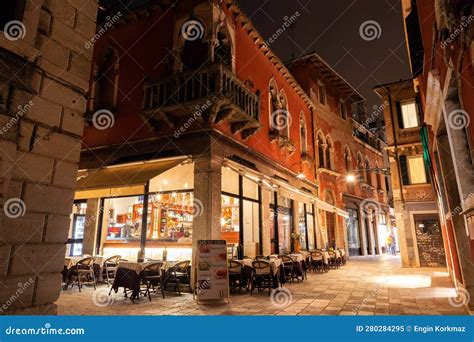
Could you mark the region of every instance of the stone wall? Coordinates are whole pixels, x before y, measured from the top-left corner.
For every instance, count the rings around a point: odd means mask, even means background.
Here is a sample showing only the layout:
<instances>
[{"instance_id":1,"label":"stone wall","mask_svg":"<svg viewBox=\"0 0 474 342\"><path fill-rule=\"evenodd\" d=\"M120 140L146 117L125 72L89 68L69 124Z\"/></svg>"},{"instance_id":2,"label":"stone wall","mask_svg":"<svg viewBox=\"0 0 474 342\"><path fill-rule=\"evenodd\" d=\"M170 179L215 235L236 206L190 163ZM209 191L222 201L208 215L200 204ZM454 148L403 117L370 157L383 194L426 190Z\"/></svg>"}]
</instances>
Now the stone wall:
<instances>
[{"instance_id":1,"label":"stone wall","mask_svg":"<svg viewBox=\"0 0 474 342\"><path fill-rule=\"evenodd\" d=\"M97 4L91 0L27 0L20 27L20 35L13 37L0 32L0 177L1 186L0 197L2 205L0 219L0 313L17 314L56 314L55 302L61 291L61 271L64 263L65 245L67 238L81 144L81 137L84 125L83 114L86 108L85 94L90 73L92 50L85 48L85 42L94 35Z\"/></svg>"}]
</instances>

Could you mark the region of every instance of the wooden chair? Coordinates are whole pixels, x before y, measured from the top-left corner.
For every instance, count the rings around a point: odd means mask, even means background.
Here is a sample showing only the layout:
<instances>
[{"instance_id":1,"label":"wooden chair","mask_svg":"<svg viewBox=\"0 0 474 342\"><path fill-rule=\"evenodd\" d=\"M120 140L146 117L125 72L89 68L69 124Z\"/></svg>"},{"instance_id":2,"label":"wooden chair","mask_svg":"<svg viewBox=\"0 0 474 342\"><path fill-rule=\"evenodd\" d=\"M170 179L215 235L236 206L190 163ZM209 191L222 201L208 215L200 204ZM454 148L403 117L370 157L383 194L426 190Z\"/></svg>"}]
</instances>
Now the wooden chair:
<instances>
[{"instance_id":1,"label":"wooden chair","mask_svg":"<svg viewBox=\"0 0 474 342\"><path fill-rule=\"evenodd\" d=\"M173 285L175 291L177 290L178 294L181 295L180 289L180 285L188 285L190 288L190 277L188 268L190 264L190 260L186 260L178 263L168 269L165 275L162 286L162 291L167 290L168 285Z\"/></svg>"},{"instance_id":2,"label":"wooden chair","mask_svg":"<svg viewBox=\"0 0 474 342\"><path fill-rule=\"evenodd\" d=\"M165 298L162 283L161 269L163 265L163 262L157 262L146 266L143 270L143 277L141 281L141 285L145 286L145 290L140 291L144 296L148 296L149 300L151 300L150 288L155 294L157 289L161 290L162 297Z\"/></svg>"},{"instance_id":3,"label":"wooden chair","mask_svg":"<svg viewBox=\"0 0 474 342\"><path fill-rule=\"evenodd\" d=\"M298 272L297 268L297 264L290 256L286 255L279 255L278 257L282 262L285 273L285 277L290 283L295 279L299 282Z\"/></svg>"},{"instance_id":4,"label":"wooden chair","mask_svg":"<svg viewBox=\"0 0 474 342\"><path fill-rule=\"evenodd\" d=\"M332 268L336 269L339 268L340 264L340 260L335 251L333 250L328 250L329 258L329 267Z\"/></svg>"},{"instance_id":5,"label":"wooden chair","mask_svg":"<svg viewBox=\"0 0 474 342\"><path fill-rule=\"evenodd\" d=\"M268 288L268 294L270 295L272 290L273 284L273 274L271 264L267 261L262 260L252 261L252 265L254 269L251 283L250 296L255 288L260 292L267 288Z\"/></svg>"},{"instance_id":6,"label":"wooden chair","mask_svg":"<svg viewBox=\"0 0 474 342\"><path fill-rule=\"evenodd\" d=\"M87 257L80 260L69 270L67 283L65 285L64 290L68 290L67 289L70 283L71 289L74 284L74 280L71 284L72 277L74 277L79 289L79 292L81 292L82 285L85 283L92 283L95 291L96 287L96 279L93 266L95 259L94 257ZM81 284L81 280L86 280L84 281Z\"/></svg>"},{"instance_id":7,"label":"wooden chair","mask_svg":"<svg viewBox=\"0 0 474 342\"><path fill-rule=\"evenodd\" d=\"M229 260L228 263L228 267L229 281L231 290L236 290L238 287L240 293L243 286L243 273L242 275L243 268L242 264L238 262L233 260Z\"/></svg>"},{"instance_id":8,"label":"wooden chair","mask_svg":"<svg viewBox=\"0 0 474 342\"><path fill-rule=\"evenodd\" d=\"M103 264L103 278L105 273L105 277L108 287L115 278L116 273L118 266L119 261L121 260L121 256L120 255L116 255L106 259Z\"/></svg>"},{"instance_id":9,"label":"wooden chair","mask_svg":"<svg viewBox=\"0 0 474 342\"><path fill-rule=\"evenodd\" d=\"M338 248L339 253L340 251L341 259L341 264L344 265L346 264L347 260L347 256L345 250L341 248Z\"/></svg>"},{"instance_id":10,"label":"wooden chair","mask_svg":"<svg viewBox=\"0 0 474 342\"><path fill-rule=\"evenodd\" d=\"M326 269L326 265L324 261L324 257L322 252L317 250L310 252L310 267L311 271L327 271Z\"/></svg>"}]
</instances>

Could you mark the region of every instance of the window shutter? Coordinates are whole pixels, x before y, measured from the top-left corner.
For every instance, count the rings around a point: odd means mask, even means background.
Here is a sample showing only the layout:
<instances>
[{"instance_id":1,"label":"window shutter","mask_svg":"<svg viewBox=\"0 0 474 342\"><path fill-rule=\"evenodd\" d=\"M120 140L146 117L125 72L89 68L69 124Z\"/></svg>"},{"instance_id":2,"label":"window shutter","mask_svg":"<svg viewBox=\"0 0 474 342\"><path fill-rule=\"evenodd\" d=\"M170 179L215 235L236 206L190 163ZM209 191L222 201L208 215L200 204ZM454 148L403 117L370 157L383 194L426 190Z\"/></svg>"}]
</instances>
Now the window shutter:
<instances>
[{"instance_id":1,"label":"window shutter","mask_svg":"<svg viewBox=\"0 0 474 342\"><path fill-rule=\"evenodd\" d=\"M424 166L426 178L426 182L429 183L431 183L430 171L428 167L427 168L427 164L428 163L424 162Z\"/></svg>"},{"instance_id":2,"label":"window shutter","mask_svg":"<svg viewBox=\"0 0 474 342\"><path fill-rule=\"evenodd\" d=\"M410 183L407 165L407 160L406 156L399 156L400 166L400 173L401 171L402 181L403 185L409 185Z\"/></svg>"},{"instance_id":3,"label":"window shutter","mask_svg":"<svg viewBox=\"0 0 474 342\"><path fill-rule=\"evenodd\" d=\"M401 105L399 101L396 101L396 107L398 121L399 127L401 129L405 128L404 127L403 116L402 114Z\"/></svg>"}]
</instances>

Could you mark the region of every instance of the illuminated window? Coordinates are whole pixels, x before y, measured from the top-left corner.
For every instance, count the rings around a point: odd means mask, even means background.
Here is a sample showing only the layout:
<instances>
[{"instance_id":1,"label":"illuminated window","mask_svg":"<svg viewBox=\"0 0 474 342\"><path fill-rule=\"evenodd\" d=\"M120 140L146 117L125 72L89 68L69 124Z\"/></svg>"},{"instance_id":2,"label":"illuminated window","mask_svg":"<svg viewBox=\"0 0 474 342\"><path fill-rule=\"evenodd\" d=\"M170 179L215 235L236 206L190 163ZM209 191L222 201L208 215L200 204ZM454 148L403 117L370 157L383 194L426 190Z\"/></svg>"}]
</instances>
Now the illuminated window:
<instances>
[{"instance_id":1,"label":"illuminated window","mask_svg":"<svg viewBox=\"0 0 474 342\"><path fill-rule=\"evenodd\" d=\"M415 101L413 101L409 102L401 103L400 108L401 106L402 126L401 128L409 128L418 127L419 125L419 121L417 108L416 103Z\"/></svg>"}]
</instances>

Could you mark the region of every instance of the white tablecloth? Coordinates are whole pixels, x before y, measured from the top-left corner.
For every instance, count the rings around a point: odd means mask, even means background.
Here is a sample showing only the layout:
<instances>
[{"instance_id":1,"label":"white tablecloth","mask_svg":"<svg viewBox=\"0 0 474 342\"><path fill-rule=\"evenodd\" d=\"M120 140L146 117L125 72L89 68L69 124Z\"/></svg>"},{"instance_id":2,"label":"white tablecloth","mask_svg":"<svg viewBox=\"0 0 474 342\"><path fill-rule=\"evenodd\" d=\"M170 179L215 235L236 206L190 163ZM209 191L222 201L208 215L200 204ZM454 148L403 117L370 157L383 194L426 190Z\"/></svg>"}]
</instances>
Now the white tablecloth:
<instances>
[{"instance_id":1,"label":"white tablecloth","mask_svg":"<svg viewBox=\"0 0 474 342\"><path fill-rule=\"evenodd\" d=\"M269 263L273 274L276 274L278 271L279 267L282 263L280 259L275 259L273 258L269 260L258 260L261 261L265 261Z\"/></svg>"},{"instance_id":2,"label":"white tablecloth","mask_svg":"<svg viewBox=\"0 0 474 342\"><path fill-rule=\"evenodd\" d=\"M65 257L64 266L68 269L74 266L79 261L85 258L84 256L81 256L77 257Z\"/></svg>"},{"instance_id":3,"label":"white tablecloth","mask_svg":"<svg viewBox=\"0 0 474 342\"><path fill-rule=\"evenodd\" d=\"M157 261L148 261L146 262L119 262L119 267L124 268L135 271L138 274L140 274L146 267L150 265L159 262Z\"/></svg>"},{"instance_id":4,"label":"white tablecloth","mask_svg":"<svg viewBox=\"0 0 474 342\"><path fill-rule=\"evenodd\" d=\"M292 254L288 255L293 259L293 261L301 262L305 260L305 259L304 255L300 254Z\"/></svg>"}]
</instances>

